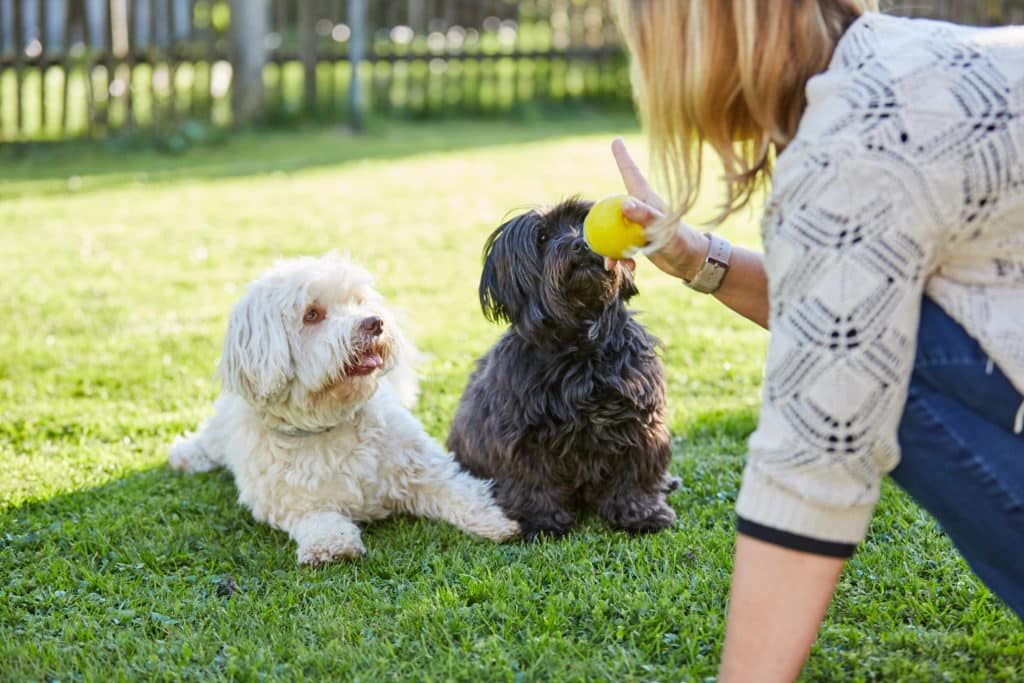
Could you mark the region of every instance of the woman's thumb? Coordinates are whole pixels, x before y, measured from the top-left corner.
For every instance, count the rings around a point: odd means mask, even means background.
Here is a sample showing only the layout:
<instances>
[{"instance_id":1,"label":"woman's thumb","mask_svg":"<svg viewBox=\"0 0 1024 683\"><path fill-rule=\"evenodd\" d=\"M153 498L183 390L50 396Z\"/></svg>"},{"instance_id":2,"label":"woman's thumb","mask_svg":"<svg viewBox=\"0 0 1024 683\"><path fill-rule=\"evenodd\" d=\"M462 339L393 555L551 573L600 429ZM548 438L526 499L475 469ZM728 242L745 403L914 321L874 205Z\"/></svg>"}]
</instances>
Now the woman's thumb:
<instances>
[{"instance_id":1,"label":"woman's thumb","mask_svg":"<svg viewBox=\"0 0 1024 683\"><path fill-rule=\"evenodd\" d=\"M632 196L623 201L622 206L622 212L625 217L644 226L646 226L659 220L664 215L659 211Z\"/></svg>"}]
</instances>

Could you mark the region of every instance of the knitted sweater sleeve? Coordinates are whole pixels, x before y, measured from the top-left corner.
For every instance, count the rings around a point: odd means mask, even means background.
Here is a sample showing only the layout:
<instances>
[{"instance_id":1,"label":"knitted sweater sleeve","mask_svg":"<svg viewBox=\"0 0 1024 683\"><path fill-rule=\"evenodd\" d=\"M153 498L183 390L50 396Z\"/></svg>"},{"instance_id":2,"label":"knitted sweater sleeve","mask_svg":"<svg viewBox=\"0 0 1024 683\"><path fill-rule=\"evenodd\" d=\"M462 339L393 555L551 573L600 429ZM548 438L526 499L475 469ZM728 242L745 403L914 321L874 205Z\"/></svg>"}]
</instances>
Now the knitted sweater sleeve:
<instances>
[{"instance_id":1,"label":"knitted sweater sleeve","mask_svg":"<svg viewBox=\"0 0 1024 683\"><path fill-rule=\"evenodd\" d=\"M879 494L881 477L898 463L897 430L913 365L920 304L937 230L924 219L916 198L927 192L919 175L858 143L793 146L780 157L763 225L770 305L770 339L758 429L750 438L748 460L737 504L740 532L788 547L839 557L848 556L863 538Z\"/></svg>"}]
</instances>

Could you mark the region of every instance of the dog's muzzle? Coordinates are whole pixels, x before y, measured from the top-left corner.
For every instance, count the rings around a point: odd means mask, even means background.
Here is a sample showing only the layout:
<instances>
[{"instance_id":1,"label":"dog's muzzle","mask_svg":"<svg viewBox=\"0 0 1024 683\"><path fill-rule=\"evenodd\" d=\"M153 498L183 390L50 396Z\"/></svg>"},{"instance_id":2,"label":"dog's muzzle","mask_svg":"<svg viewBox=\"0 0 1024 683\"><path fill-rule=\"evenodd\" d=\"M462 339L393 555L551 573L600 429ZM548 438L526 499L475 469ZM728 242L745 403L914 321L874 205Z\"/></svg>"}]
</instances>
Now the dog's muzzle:
<instances>
[{"instance_id":1,"label":"dog's muzzle","mask_svg":"<svg viewBox=\"0 0 1024 683\"><path fill-rule=\"evenodd\" d=\"M567 248L568 252L567 262L571 269L570 280L580 284L585 283L589 286L605 280L612 274L604 268L604 259L589 248L583 240L579 238L574 240Z\"/></svg>"},{"instance_id":2,"label":"dog's muzzle","mask_svg":"<svg viewBox=\"0 0 1024 683\"><path fill-rule=\"evenodd\" d=\"M358 329L366 341L366 348L358 352L356 362L345 365L344 370L346 376L360 376L367 375L384 366L384 361L379 346L376 341L383 333L384 321L378 316L370 316L361 321Z\"/></svg>"}]
</instances>

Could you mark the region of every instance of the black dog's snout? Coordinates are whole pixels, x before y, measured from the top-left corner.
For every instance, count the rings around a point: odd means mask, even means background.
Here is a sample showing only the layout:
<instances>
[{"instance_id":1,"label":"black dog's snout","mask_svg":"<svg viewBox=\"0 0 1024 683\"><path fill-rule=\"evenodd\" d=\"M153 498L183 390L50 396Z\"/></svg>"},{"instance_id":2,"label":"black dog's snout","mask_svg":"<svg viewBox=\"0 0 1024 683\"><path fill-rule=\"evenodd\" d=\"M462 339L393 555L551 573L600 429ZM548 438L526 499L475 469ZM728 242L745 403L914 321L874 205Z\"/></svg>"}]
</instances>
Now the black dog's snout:
<instances>
[{"instance_id":1,"label":"black dog's snout","mask_svg":"<svg viewBox=\"0 0 1024 683\"><path fill-rule=\"evenodd\" d=\"M577 237L573 239L570 248L571 260L578 265L592 265L600 263L603 268L603 259L593 251L582 237Z\"/></svg>"},{"instance_id":2,"label":"black dog's snout","mask_svg":"<svg viewBox=\"0 0 1024 683\"><path fill-rule=\"evenodd\" d=\"M360 324L359 329L365 333L374 336L379 336L383 330L383 320L377 316L372 316L364 319Z\"/></svg>"}]
</instances>

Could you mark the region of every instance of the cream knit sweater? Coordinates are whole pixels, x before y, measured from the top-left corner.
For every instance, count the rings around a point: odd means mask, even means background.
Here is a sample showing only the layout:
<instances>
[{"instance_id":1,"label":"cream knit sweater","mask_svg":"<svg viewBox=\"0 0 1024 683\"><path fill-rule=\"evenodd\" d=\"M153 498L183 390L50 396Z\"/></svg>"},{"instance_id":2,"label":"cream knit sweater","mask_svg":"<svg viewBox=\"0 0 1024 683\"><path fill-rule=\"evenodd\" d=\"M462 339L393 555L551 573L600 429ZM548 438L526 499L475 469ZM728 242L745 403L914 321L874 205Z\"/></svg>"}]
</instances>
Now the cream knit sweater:
<instances>
[{"instance_id":1,"label":"cream knit sweater","mask_svg":"<svg viewBox=\"0 0 1024 683\"><path fill-rule=\"evenodd\" d=\"M749 457L737 506L740 518L768 528L826 542L854 545L862 540L878 497L881 478L899 462L897 431L913 366L920 301L925 293L966 329L1018 389L1024 392L1024 27L977 29L932 21L867 14L856 21L839 42L828 70L811 79L806 89L808 104L795 139L779 157L762 226L769 286L771 332L759 425L749 442Z\"/></svg>"}]
</instances>

